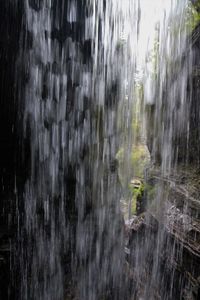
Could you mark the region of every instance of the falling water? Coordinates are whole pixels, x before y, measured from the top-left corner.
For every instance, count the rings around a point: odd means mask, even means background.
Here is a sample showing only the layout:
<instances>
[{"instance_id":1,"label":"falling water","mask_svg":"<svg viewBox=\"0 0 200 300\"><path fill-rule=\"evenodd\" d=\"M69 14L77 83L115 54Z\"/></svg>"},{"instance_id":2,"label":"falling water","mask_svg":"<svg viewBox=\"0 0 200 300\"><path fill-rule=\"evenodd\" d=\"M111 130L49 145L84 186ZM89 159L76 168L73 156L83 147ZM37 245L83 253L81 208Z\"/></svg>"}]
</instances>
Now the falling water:
<instances>
[{"instance_id":1,"label":"falling water","mask_svg":"<svg viewBox=\"0 0 200 300\"><path fill-rule=\"evenodd\" d=\"M161 165L162 177L168 177L178 158L178 150L175 145L181 133L189 130L188 115L190 102L187 96L187 85L189 72L188 61L184 58L187 42L187 32L183 25L187 1L109 0L67 1L57 0L26 0L24 17L26 32L24 48L21 56L25 65L25 85L23 118L24 138L27 142L26 151L31 159L27 162L29 171L23 193L24 209L24 219L21 234L21 241L23 252L21 263L22 276L21 299L59 300L69 296L69 289L74 287L76 298L83 300L112 299L128 299L128 279L125 271L124 234L124 225L119 201L126 194L129 182L134 175L134 171L130 166L130 158L133 144L136 140L136 133L133 129L132 122L135 114L140 121L140 136L144 143L148 144L152 161ZM152 254L150 235L144 236L145 243L136 245L135 255L136 259L135 266L137 289L144 277L145 259L148 255L155 255L150 276L145 278L144 291L141 299L156 299L154 293L161 279L160 270L159 253L163 246L163 232L161 227L156 237L155 252ZM161 219L168 199L163 204L163 186L159 185L155 200L157 214ZM123 173L123 185L119 180L117 154L121 146L124 150ZM149 116L148 111L154 112L151 128L147 126ZM143 91L143 99L138 98L138 85ZM166 290L165 299L171 299ZM134 297L134 285L131 289Z\"/></svg>"},{"instance_id":2,"label":"falling water","mask_svg":"<svg viewBox=\"0 0 200 300\"><path fill-rule=\"evenodd\" d=\"M25 299L63 299L65 274L64 266L69 268L68 272L78 283L77 292L79 299L96 299L108 290L120 289L123 264L123 229L119 201L120 192L115 158L119 141L117 135L118 131L117 112L119 104L131 88L127 83L127 68L122 66L127 66L128 56L118 52L117 45L120 41L121 25L125 17L122 13L122 8L111 1L106 4L102 1L85 5L72 1L67 2L61 1L27 1L26 6L26 19L27 35L30 43L25 52L27 63L27 81L25 94L24 133L26 139L30 139L30 173L24 189L25 213L25 240L27 252L24 256L22 266L24 274L23 278L22 295ZM127 119L130 119L130 111L126 108ZM113 15L109 14L113 9Z\"/></svg>"},{"instance_id":3,"label":"falling water","mask_svg":"<svg viewBox=\"0 0 200 300\"><path fill-rule=\"evenodd\" d=\"M189 1L166 1L154 8L154 16L158 13L159 18L155 24L155 18L150 36L148 29L153 18L147 9L147 1L141 1L141 12L138 45L145 47L140 60L140 54L136 59L142 69L143 75L141 80L144 90L143 107L140 112L143 116L143 122L146 122L146 142L150 150L152 166L146 174L147 178L153 176L158 177L155 185L153 199L147 198L147 212L142 218L147 229L142 231L142 237L135 237L131 246L131 262L134 268L136 299L188 299L185 293L187 288L192 296L192 286L186 283L185 277L180 275L177 281L177 266L186 263L183 259L183 246L178 238L186 239L192 222L188 208L187 192L177 206L176 194L170 193L171 189L175 188L178 177L180 165L186 166L188 162L189 150L191 93L192 55L188 38L189 34L187 26L187 11L189 7ZM178 226L183 229L179 237L176 231Z\"/></svg>"}]
</instances>

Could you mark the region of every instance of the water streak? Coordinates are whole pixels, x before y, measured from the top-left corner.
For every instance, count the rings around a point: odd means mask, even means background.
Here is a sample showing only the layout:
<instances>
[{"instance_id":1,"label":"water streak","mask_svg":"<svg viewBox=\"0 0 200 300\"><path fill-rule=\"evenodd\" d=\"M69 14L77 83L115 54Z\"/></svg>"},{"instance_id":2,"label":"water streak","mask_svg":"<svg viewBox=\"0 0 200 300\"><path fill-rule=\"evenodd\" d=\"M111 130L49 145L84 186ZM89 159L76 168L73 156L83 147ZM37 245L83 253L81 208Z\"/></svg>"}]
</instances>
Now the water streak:
<instances>
[{"instance_id":1,"label":"water streak","mask_svg":"<svg viewBox=\"0 0 200 300\"><path fill-rule=\"evenodd\" d=\"M182 25L184 21L184 10L187 4L187 0L181 1L115 0L61 1L51 0L35 1L27 0L25 6L26 32L26 47L24 51L24 60L27 70L25 87L24 138L29 141L30 171L24 190L24 222L23 237L26 248L22 264L23 274L22 299L60 300L64 299L67 273L73 278L73 283L77 285L75 292L78 298L83 300L112 299L127 299L127 287L124 281L125 256L124 251L124 228L120 205L122 191L117 168L117 152L123 146L125 155L123 176L126 188L133 174L130 165L130 158L133 144L137 133L133 131L132 122L136 105L141 123L141 135L151 150L152 160L160 162L163 177L168 175L177 158L177 149L174 142L188 125L188 111L189 101L187 100L188 62L181 63L186 46L186 32ZM152 276L146 280L143 299L153 299L157 281L159 281L159 256L163 243L163 235L161 229L157 236ZM151 236L145 236L145 244L137 245L136 274L139 283L143 277L145 259L151 246ZM154 110L153 128L146 128L148 117L145 112L149 108ZM157 199L158 214L162 212L163 187L160 187ZM143 89L144 99L138 99L138 84ZM184 74L176 78L172 77L178 73ZM149 135L154 137L148 142Z\"/></svg>"}]
</instances>

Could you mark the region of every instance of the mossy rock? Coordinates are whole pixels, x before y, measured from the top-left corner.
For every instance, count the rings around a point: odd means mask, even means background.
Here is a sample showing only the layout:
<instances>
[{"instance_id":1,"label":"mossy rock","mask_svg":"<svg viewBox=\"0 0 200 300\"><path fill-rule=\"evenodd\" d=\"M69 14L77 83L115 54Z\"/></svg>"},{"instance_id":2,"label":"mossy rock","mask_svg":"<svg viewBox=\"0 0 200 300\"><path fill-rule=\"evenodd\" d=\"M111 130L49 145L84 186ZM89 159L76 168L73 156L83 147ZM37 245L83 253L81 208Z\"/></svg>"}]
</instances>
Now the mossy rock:
<instances>
[{"instance_id":1,"label":"mossy rock","mask_svg":"<svg viewBox=\"0 0 200 300\"><path fill-rule=\"evenodd\" d=\"M188 33L189 34L193 33L192 32L200 22L200 1L195 1L195 5L189 4L188 5L186 9L186 18L185 16L186 21L185 23L186 29Z\"/></svg>"},{"instance_id":2,"label":"mossy rock","mask_svg":"<svg viewBox=\"0 0 200 300\"><path fill-rule=\"evenodd\" d=\"M197 12L200 12L200 0L191 0L192 3Z\"/></svg>"},{"instance_id":3,"label":"mossy rock","mask_svg":"<svg viewBox=\"0 0 200 300\"><path fill-rule=\"evenodd\" d=\"M144 177L144 172L146 167L150 160L150 157L149 152L146 146L144 145L141 144L133 146L131 156L131 164L133 171L134 176L142 178Z\"/></svg>"},{"instance_id":4,"label":"mossy rock","mask_svg":"<svg viewBox=\"0 0 200 300\"><path fill-rule=\"evenodd\" d=\"M144 185L142 181L137 180L137 184L134 183L135 179L134 181L133 179L129 185L129 189L131 194L132 199L131 200L131 215L133 215L137 214L138 210L138 206L141 206L141 204L144 192Z\"/></svg>"},{"instance_id":5,"label":"mossy rock","mask_svg":"<svg viewBox=\"0 0 200 300\"><path fill-rule=\"evenodd\" d=\"M125 189L133 176L142 179L144 178L144 173L146 168L150 161L150 155L147 146L140 144L139 144L132 147L132 151L130 152L128 156L123 147L120 148L116 156L119 166L119 177L121 184Z\"/></svg>"}]
</instances>

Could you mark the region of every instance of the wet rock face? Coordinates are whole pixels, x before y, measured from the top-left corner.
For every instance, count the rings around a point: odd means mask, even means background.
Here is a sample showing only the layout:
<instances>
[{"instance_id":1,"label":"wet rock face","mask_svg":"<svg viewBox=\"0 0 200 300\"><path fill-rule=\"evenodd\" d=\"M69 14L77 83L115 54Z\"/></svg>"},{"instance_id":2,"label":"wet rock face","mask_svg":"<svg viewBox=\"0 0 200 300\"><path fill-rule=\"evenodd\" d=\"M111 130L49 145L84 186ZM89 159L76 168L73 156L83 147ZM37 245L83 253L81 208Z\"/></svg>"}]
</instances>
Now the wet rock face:
<instances>
[{"instance_id":1,"label":"wet rock face","mask_svg":"<svg viewBox=\"0 0 200 300\"><path fill-rule=\"evenodd\" d=\"M135 282L132 292L137 295L135 299L140 295L144 299L150 298L151 299L174 299L192 299L197 300L198 298L200 288L199 281L199 277L200 257L184 247L180 259L178 257L178 249L182 249L182 239L179 239L178 235L174 236L174 232L163 231L162 240L163 242L161 251L159 251L159 257L156 253L158 245L157 237L159 224L152 216L146 215L144 219L138 227L137 221L139 220L135 219L131 226L129 234L129 242L128 249L130 249L130 254L127 259ZM156 258L160 264L157 270L158 274L154 274L154 265ZM152 236L148 241L148 249L146 249L147 245L145 243L145 236ZM177 255L175 258L173 251L177 251ZM140 252L138 252L138 244L140 248Z\"/></svg>"},{"instance_id":2,"label":"wet rock face","mask_svg":"<svg viewBox=\"0 0 200 300\"><path fill-rule=\"evenodd\" d=\"M160 126L157 120L158 116L166 131L166 135L171 135L169 142L173 141L171 149L172 166L176 161L180 164L186 162L190 164L195 163L199 165L200 149L199 145L200 137L200 133L199 129L200 125L200 105L199 103L200 89L200 26L198 24L191 34L187 39L186 46L183 50L181 61L178 70L176 67L172 68L166 78L165 87L162 92L162 99L165 99L159 112L158 104L147 104L145 109L147 124L147 142L149 150L154 158L156 163L162 163L162 157L165 150L162 149L163 137L160 130ZM171 94L173 91L175 85L176 89L173 101L174 107L169 115ZM182 96L180 91L182 84L181 80L185 80ZM168 132L170 122L173 124L171 133ZM181 120L185 120L180 127L179 123ZM185 104L181 107L181 101ZM199 6L196 6L197 10L199 10ZM175 66L177 62L175 60L174 65ZM158 93L155 98L159 97ZM193 1L196 3L199 1Z\"/></svg>"},{"instance_id":3,"label":"wet rock face","mask_svg":"<svg viewBox=\"0 0 200 300\"><path fill-rule=\"evenodd\" d=\"M21 18L21 13L20 9L16 13L17 4L16 6L11 3L13 1L0 1L0 17L4 20L0 25L0 47L1 51L0 60L1 69L0 76L0 97L1 101L0 120L0 139L1 147L0 170L0 177L1 182L0 187L1 195L1 199L5 197L2 196L13 189L12 188L14 181L14 175L16 167L17 137L16 123L17 109L17 101L15 79L15 70L17 56L19 52L19 42Z\"/></svg>"},{"instance_id":4,"label":"wet rock face","mask_svg":"<svg viewBox=\"0 0 200 300\"><path fill-rule=\"evenodd\" d=\"M197 10L199 13L200 11L200 5L198 0L191 0L191 1Z\"/></svg>"},{"instance_id":5,"label":"wet rock face","mask_svg":"<svg viewBox=\"0 0 200 300\"><path fill-rule=\"evenodd\" d=\"M192 45L193 53L193 68L191 78L190 77L191 83L191 87L190 91L191 95L190 121L189 145L189 154L188 156L189 162L193 163L197 163L199 166L200 160L199 161L200 153L200 146L199 148L200 134L199 130L200 122L200 115L199 117L200 107L199 101L200 93L200 65L199 61L200 57L200 25L198 25L195 30L193 34L193 47Z\"/></svg>"},{"instance_id":6,"label":"wet rock face","mask_svg":"<svg viewBox=\"0 0 200 300\"><path fill-rule=\"evenodd\" d=\"M24 175L22 171L22 159L20 164L21 150L19 135L20 127L20 122L17 123L17 118L20 117L17 94L18 86L16 83L16 63L20 48L20 34L22 25L23 5L23 1L9 1L0 1L0 17L2 21L0 24L0 64L1 68L0 77L0 141L1 148L0 163L0 251L0 298L5 300L10 299L19 299L14 286L17 279L17 274L15 271L13 260L15 238L17 231L16 204L16 196L14 193L15 187L15 183L19 182L19 190L22 186L24 179ZM12 269L13 278L11 277L11 270Z\"/></svg>"},{"instance_id":7,"label":"wet rock face","mask_svg":"<svg viewBox=\"0 0 200 300\"><path fill-rule=\"evenodd\" d=\"M178 90L177 83L183 75L186 70L190 70L185 85L186 106L183 115L185 122L180 130L177 126L178 120L178 111L180 107L180 101L181 97L178 93L174 99L175 104L172 121L177 120L174 124L172 136L173 144L170 154L172 160L171 171L164 179L164 174L157 175L158 184L160 191L154 203L149 203L148 212L139 229L133 227L134 231L131 244L133 248L132 264L137 263L138 248L134 241L135 237L139 240L140 248L144 248L143 254L148 253L147 257L140 257L141 266L145 267L142 258L147 262L147 269L145 274L136 271L136 276L145 279L151 278L148 288L154 283L158 291L158 299L193 299L198 299L200 287L199 283L200 269L200 230L199 221L200 217L199 184L199 177L200 149L199 145L200 135L200 104L199 100L200 94L200 67L199 62L200 54L200 24L194 30L188 41L187 46L182 57L183 62L178 73L175 71L177 81L175 85ZM156 105L152 105L146 108L147 124L147 142L151 153L154 158L157 165L162 165L162 143L164 139L162 135L160 137L155 125ZM163 122L163 125L166 129L168 125L165 115L170 97L170 93L174 86L174 80L170 82L173 77L168 73L167 83L167 87L163 94L166 105L160 115ZM146 242L149 243L149 248L145 248L144 236L146 236ZM149 295L147 291L146 297L152 297L152 299L157 299L155 295ZM191 1L196 4L199 12L199 1ZM156 268L159 277L154 273ZM160 256L157 259L155 253ZM169 294L164 293L168 290ZM153 171L156 172L156 166Z\"/></svg>"},{"instance_id":8,"label":"wet rock face","mask_svg":"<svg viewBox=\"0 0 200 300\"><path fill-rule=\"evenodd\" d=\"M131 222L126 224L127 242L127 259L134 281L134 285L132 293L136 293L136 299L140 296L144 299L187 299L198 300L200 289L200 284L199 280L200 274L200 232L199 213L200 209L199 192L199 177L198 170L189 169L180 169L176 175L171 174L170 179L164 178L158 174L151 177L151 180L154 184L163 185L162 190L164 190L165 199L164 203L157 198L154 203L149 203L147 212L135 217ZM159 206L162 206L162 212L160 212ZM156 208L156 201L160 202Z\"/></svg>"}]
</instances>

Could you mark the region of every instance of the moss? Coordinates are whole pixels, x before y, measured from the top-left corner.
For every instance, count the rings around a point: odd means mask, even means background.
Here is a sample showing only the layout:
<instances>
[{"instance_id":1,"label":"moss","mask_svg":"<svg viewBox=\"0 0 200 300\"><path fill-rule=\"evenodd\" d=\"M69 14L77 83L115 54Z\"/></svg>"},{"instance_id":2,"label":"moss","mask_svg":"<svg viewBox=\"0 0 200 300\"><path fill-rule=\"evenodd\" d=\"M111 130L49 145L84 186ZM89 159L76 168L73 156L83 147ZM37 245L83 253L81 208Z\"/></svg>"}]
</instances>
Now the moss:
<instances>
[{"instance_id":1,"label":"moss","mask_svg":"<svg viewBox=\"0 0 200 300\"><path fill-rule=\"evenodd\" d=\"M144 174L144 172L145 168L149 161L149 153L146 146L140 144L133 146L133 147L131 155L131 164L133 171L134 176L136 176L142 178L143 178Z\"/></svg>"},{"instance_id":2,"label":"moss","mask_svg":"<svg viewBox=\"0 0 200 300\"><path fill-rule=\"evenodd\" d=\"M198 11L200 8L200 1L197 1L197 2L194 7L191 3L187 6L185 15L186 15L185 19L186 19L185 23L186 29L188 33L189 34L193 33L192 32L195 28L200 22L200 13Z\"/></svg>"},{"instance_id":3,"label":"moss","mask_svg":"<svg viewBox=\"0 0 200 300\"><path fill-rule=\"evenodd\" d=\"M116 156L117 161L119 166L118 171L119 178L120 182L123 187L123 188L127 188L128 182L132 179L130 178L137 177L143 179L145 170L150 160L150 155L148 150L146 146L141 144L140 144L133 146L130 154L130 158L128 158L128 162L127 162L125 149L122 146L119 150Z\"/></svg>"},{"instance_id":4,"label":"moss","mask_svg":"<svg viewBox=\"0 0 200 300\"><path fill-rule=\"evenodd\" d=\"M133 102L132 113L132 130L135 143L139 143L140 139L141 141L142 129L142 111L144 99L144 88L142 84L143 83L135 83L134 88L134 93L135 101Z\"/></svg>"},{"instance_id":5,"label":"moss","mask_svg":"<svg viewBox=\"0 0 200 300\"><path fill-rule=\"evenodd\" d=\"M195 5L193 4L189 1L183 12L183 16L181 16L177 15L174 19L171 25L172 32L174 36L178 36L180 32L187 32L185 33L189 36L192 33L195 28L200 22L200 11L199 13L200 5L200 1L196 1L196 3ZM179 19L182 18L183 18L183 23L182 21L180 25Z\"/></svg>"},{"instance_id":6,"label":"moss","mask_svg":"<svg viewBox=\"0 0 200 300\"><path fill-rule=\"evenodd\" d=\"M131 200L131 215L133 215L137 213L137 202L142 200L142 198L144 191L145 186L144 185L141 181L139 187L134 186L134 184L130 184L129 187L129 188L131 195L132 199Z\"/></svg>"},{"instance_id":7,"label":"moss","mask_svg":"<svg viewBox=\"0 0 200 300\"><path fill-rule=\"evenodd\" d=\"M192 1L195 3L193 4L196 9L199 10L200 10L200 0L199 0Z\"/></svg>"},{"instance_id":8,"label":"moss","mask_svg":"<svg viewBox=\"0 0 200 300\"><path fill-rule=\"evenodd\" d=\"M136 141L139 141L141 128L139 123L137 119L136 121L135 118L132 122L132 131L134 132L134 136Z\"/></svg>"},{"instance_id":9,"label":"moss","mask_svg":"<svg viewBox=\"0 0 200 300\"><path fill-rule=\"evenodd\" d=\"M138 213L138 207L139 207L143 206L142 201L144 194L147 196L145 196L148 200L148 206L151 207L156 204L154 200L155 200L157 191L157 186L146 183L141 182L140 187L136 187L132 184L129 185L129 190L131 194L131 215L134 215Z\"/></svg>"},{"instance_id":10,"label":"moss","mask_svg":"<svg viewBox=\"0 0 200 300\"><path fill-rule=\"evenodd\" d=\"M127 164L126 156L125 158L126 153L123 147L120 148L116 156L117 161L119 166L118 171L119 178L120 182L124 188L126 188L128 183L131 179L131 178L136 177L143 179L144 177L144 172L150 160L150 155L148 150L146 146L141 144L140 144L133 146L132 149L128 163Z\"/></svg>"}]
</instances>

